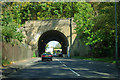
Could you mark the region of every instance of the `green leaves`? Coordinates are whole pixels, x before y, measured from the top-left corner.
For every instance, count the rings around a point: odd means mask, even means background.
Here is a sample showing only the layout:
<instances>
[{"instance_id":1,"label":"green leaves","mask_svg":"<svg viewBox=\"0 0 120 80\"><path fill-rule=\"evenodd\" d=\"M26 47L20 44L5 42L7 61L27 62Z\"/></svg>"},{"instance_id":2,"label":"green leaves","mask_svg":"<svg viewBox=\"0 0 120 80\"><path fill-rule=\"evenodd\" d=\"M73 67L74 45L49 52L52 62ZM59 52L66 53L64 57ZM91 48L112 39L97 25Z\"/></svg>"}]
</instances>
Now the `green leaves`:
<instances>
[{"instance_id":1,"label":"green leaves","mask_svg":"<svg viewBox=\"0 0 120 80\"><path fill-rule=\"evenodd\" d=\"M76 29L75 29L77 34L80 34L81 37L79 38L83 38L87 40L85 42L86 44L87 45L93 44L97 41L92 41L93 39L93 33L91 33L92 28L90 28L94 26L93 20L92 22L93 15L93 13L92 15L93 10L90 4L88 3L77 3L76 5L78 6L77 11L78 9L78 13L75 13L74 16L74 21L77 25Z\"/></svg>"},{"instance_id":2,"label":"green leaves","mask_svg":"<svg viewBox=\"0 0 120 80\"><path fill-rule=\"evenodd\" d=\"M17 31L18 25L16 23L12 22L8 23L7 25L3 25L2 31L2 35L6 42L10 42L12 38L13 39L16 39L20 41L21 42L23 37L24 37L22 33L23 32L19 32Z\"/></svg>"},{"instance_id":3,"label":"green leaves","mask_svg":"<svg viewBox=\"0 0 120 80\"><path fill-rule=\"evenodd\" d=\"M86 17L90 17L90 16L85 14L84 12L82 13L80 13L81 8L79 7L83 6L85 10L85 6L79 4L81 3L77 2L34 2L36 3L32 2L21 2L23 3L18 2L16 3L14 2L10 4L11 9L10 9L12 13L11 13L13 16L13 21L18 23L19 24L23 23L28 20L38 20L36 19L41 20L49 19L64 18L68 18L73 17L73 14L77 14L79 11L79 14L84 14L82 15ZM88 13L90 10L91 9L87 9ZM82 17L81 15L78 17ZM87 5L86 3L83 4ZM88 7L90 6L89 4Z\"/></svg>"},{"instance_id":4,"label":"green leaves","mask_svg":"<svg viewBox=\"0 0 120 80\"><path fill-rule=\"evenodd\" d=\"M22 41L23 36L22 32L19 32L18 29L20 26L19 22L20 24L21 22L20 15L22 14L19 14L19 11L15 11L16 9L16 7L12 8L13 7L8 6L8 8L3 11L2 16L2 37L3 41L10 42L11 42L12 39L16 39L20 41ZM18 14L17 16L15 15ZM9 9L10 8L12 9Z\"/></svg>"},{"instance_id":5,"label":"green leaves","mask_svg":"<svg viewBox=\"0 0 120 80\"><path fill-rule=\"evenodd\" d=\"M85 44L88 45L90 45L92 49L92 54L93 52L95 56L103 56L101 57L109 56L113 56L113 54L115 49L114 44L115 46L115 10L114 3L109 3L109 2L107 3L79 3L75 4L80 6L75 9L79 12L74 14L74 21L77 25L76 29L75 29L77 34L78 34L80 39L83 39ZM118 26L120 26L120 16L119 18L120 10L119 12L120 5L116 5L118 6L117 10L118 14L117 16L118 22ZM118 35L120 35L120 31L118 30ZM94 6L92 7L91 8L91 4ZM118 42L120 39L119 37ZM119 29L119 27L117 28Z\"/></svg>"}]
</instances>

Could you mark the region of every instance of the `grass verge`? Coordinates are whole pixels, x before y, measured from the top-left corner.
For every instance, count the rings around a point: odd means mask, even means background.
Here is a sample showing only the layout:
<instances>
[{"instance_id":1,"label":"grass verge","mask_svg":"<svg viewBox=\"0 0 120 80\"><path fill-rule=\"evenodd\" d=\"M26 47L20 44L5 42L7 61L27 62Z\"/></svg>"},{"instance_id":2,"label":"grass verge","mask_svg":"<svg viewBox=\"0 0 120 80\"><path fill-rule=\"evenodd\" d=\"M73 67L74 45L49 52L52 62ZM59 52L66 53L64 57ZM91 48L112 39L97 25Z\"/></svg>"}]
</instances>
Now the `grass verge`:
<instances>
[{"instance_id":1,"label":"grass verge","mask_svg":"<svg viewBox=\"0 0 120 80\"><path fill-rule=\"evenodd\" d=\"M77 59L90 60L95 61L99 61L104 62L113 63L113 65L116 61L112 59L114 58L110 57L100 58L96 58L86 57L74 56L70 58ZM120 64L120 60L119 58L119 62Z\"/></svg>"},{"instance_id":2,"label":"grass verge","mask_svg":"<svg viewBox=\"0 0 120 80\"><path fill-rule=\"evenodd\" d=\"M2 60L2 65L5 66L10 64L10 61L6 60Z\"/></svg>"}]
</instances>

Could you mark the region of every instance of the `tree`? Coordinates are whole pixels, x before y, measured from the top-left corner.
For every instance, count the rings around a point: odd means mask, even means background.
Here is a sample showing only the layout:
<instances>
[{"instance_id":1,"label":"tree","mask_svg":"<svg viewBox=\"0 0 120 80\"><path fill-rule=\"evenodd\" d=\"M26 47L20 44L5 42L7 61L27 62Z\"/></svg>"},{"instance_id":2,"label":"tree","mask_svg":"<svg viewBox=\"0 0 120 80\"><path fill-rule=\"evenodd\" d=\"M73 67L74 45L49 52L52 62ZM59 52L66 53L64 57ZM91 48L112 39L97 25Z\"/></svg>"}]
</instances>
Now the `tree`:
<instances>
[{"instance_id":1,"label":"tree","mask_svg":"<svg viewBox=\"0 0 120 80\"><path fill-rule=\"evenodd\" d=\"M77 11L79 11L79 12L74 14L74 21L77 25L76 29L75 29L77 34L79 34L79 36L77 37L84 39L84 43L87 45L89 45L95 43L96 43L96 41L92 42L91 40L92 38L90 37L93 37L92 29L94 25L93 20L94 14L93 13L93 9L90 3L79 3L75 5L79 7L77 7Z\"/></svg>"},{"instance_id":2,"label":"tree","mask_svg":"<svg viewBox=\"0 0 120 80\"><path fill-rule=\"evenodd\" d=\"M59 43L57 44L56 44L54 48L57 49L61 49L61 44Z\"/></svg>"},{"instance_id":3,"label":"tree","mask_svg":"<svg viewBox=\"0 0 120 80\"><path fill-rule=\"evenodd\" d=\"M20 41L21 43L22 39L23 37L24 39L24 37L21 31L18 31L19 25L20 24L15 23L13 20L13 15L11 9L12 9L9 5L7 6L8 8L3 9L1 19L2 17L2 22L1 20L2 26L2 37L3 41L10 42L11 42L11 39L16 39Z\"/></svg>"},{"instance_id":4,"label":"tree","mask_svg":"<svg viewBox=\"0 0 120 80\"><path fill-rule=\"evenodd\" d=\"M115 4L113 3L107 2L109 3L101 3L97 6L98 10L98 16L97 16L93 19L95 19L95 22L94 33L98 33L97 34L101 41L100 42L95 44L96 48L95 46L95 50L100 54L98 55L104 56L102 57L110 56L110 57L114 56L115 48ZM119 27L120 25L120 15L119 15L120 13L119 8L120 10L120 5L119 5L120 3L116 3L118 4L117 9L117 17L118 25ZM120 34L120 32L118 31L118 37ZM118 30L119 30L120 28L118 27ZM99 49L100 52L97 51ZM119 46L119 43L118 44ZM120 50L120 47L119 48Z\"/></svg>"},{"instance_id":5,"label":"tree","mask_svg":"<svg viewBox=\"0 0 120 80\"><path fill-rule=\"evenodd\" d=\"M41 20L50 19L54 19L59 18L57 19L62 18L70 18L71 16L71 3L67 2L6 2L4 6L3 7L4 9L8 9L6 8L11 7L10 10L13 16L13 21L19 24L20 26L22 22L23 25L25 21L32 20ZM75 2L73 2L73 13L77 13L78 12L77 7L78 6L80 5L75 5L79 3Z\"/></svg>"},{"instance_id":6,"label":"tree","mask_svg":"<svg viewBox=\"0 0 120 80\"><path fill-rule=\"evenodd\" d=\"M81 39L84 39L84 43L87 45L91 46L92 52L93 54L94 52L95 57L110 57L114 56L115 48L115 10L114 3L106 2L108 3L80 3L79 5L81 6L78 11L80 11L80 12L75 14L74 17L75 21L77 25L76 29L76 33L80 36L77 36ZM120 12L119 10L120 8L120 3L116 3L118 4L117 8L117 12L118 26L119 26L120 26L120 14L119 16ZM118 30L118 34L119 36L120 34L120 33ZM120 41L119 37L118 35L118 41L119 39ZM118 27L118 28L119 30L120 28ZM119 48L118 51L120 48L120 46ZM118 44L120 44L119 42Z\"/></svg>"}]
</instances>

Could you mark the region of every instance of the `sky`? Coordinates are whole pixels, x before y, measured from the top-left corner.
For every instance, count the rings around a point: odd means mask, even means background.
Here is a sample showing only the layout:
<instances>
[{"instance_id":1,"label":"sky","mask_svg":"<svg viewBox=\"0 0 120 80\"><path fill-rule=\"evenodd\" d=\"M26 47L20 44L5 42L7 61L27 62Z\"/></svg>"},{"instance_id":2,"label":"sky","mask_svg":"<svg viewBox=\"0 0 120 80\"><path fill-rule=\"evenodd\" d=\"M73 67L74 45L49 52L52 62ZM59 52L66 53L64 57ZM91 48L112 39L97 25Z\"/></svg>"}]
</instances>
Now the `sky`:
<instances>
[{"instance_id":1,"label":"sky","mask_svg":"<svg viewBox=\"0 0 120 80\"><path fill-rule=\"evenodd\" d=\"M56 47L54 46L60 42L55 41L51 41L48 43L49 47Z\"/></svg>"},{"instance_id":2,"label":"sky","mask_svg":"<svg viewBox=\"0 0 120 80\"><path fill-rule=\"evenodd\" d=\"M47 47L46 52L51 52L53 55L53 48L50 48L51 47L56 47L54 46L60 42L54 41L50 41L48 44L49 48L48 48Z\"/></svg>"}]
</instances>

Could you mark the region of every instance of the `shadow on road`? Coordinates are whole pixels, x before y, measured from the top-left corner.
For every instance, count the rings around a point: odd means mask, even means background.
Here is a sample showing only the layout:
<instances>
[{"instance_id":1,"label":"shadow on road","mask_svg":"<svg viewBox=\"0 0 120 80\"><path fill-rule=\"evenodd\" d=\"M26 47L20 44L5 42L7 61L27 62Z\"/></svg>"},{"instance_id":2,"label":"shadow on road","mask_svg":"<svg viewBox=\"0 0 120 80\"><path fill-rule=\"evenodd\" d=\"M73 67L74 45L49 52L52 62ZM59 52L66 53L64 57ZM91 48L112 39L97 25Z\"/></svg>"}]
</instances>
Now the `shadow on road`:
<instances>
[{"instance_id":1,"label":"shadow on road","mask_svg":"<svg viewBox=\"0 0 120 80\"><path fill-rule=\"evenodd\" d=\"M17 80L15 79L20 80L104 80L102 79L107 80L117 80L117 72L115 66L112 64L100 62L86 60L70 59L65 59L59 58L59 61L55 60L51 61L42 61L40 60L36 61L31 65L30 66L16 72L12 74L7 76L7 78L2 79L5 80L10 79L13 80ZM68 69L70 68L82 76L79 77L77 76ZM63 64L67 65L67 67L65 67L61 64ZM60 62L61 60L61 63Z\"/></svg>"}]
</instances>

